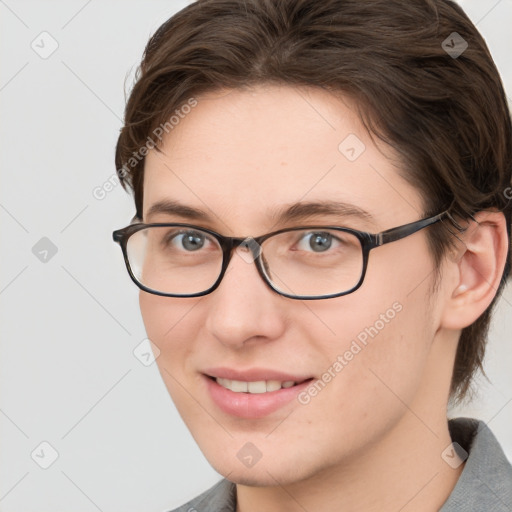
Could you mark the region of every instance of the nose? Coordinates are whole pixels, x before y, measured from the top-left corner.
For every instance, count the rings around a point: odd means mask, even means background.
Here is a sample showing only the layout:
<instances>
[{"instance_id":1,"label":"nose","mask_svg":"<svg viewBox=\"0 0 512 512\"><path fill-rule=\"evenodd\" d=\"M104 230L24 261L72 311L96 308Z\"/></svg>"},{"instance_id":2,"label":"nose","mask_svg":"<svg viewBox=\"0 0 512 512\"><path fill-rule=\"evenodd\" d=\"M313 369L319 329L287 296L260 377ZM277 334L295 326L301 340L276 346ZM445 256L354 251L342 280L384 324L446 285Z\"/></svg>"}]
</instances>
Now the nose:
<instances>
[{"instance_id":1,"label":"nose","mask_svg":"<svg viewBox=\"0 0 512 512\"><path fill-rule=\"evenodd\" d=\"M243 244L235 249L223 279L218 288L204 298L208 300L208 313L205 326L209 333L221 343L233 349L239 349L248 345L265 343L279 338L284 333L286 326L286 308L288 299L277 294L268 287L259 274L254 261L255 254L250 246Z\"/></svg>"}]
</instances>

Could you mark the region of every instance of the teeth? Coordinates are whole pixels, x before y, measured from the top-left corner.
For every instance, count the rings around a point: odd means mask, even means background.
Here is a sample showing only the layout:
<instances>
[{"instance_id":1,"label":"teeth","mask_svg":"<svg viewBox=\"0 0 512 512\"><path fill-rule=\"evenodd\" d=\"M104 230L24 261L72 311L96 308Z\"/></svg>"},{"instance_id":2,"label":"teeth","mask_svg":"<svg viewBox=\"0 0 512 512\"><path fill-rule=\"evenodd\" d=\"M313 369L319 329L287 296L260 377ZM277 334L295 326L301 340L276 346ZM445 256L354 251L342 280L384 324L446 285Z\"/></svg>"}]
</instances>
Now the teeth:
<instances>
[{"instance_id":1,"label":"teeth","mask_svg":"<svg viewBox=\"0 0 512 512\"><path fill-rule=\"evenodd\" d=\"M266 382L266 391L276 391L280 389L281 389L282 386L280 381L272 380L270 380Z\"/></svg>"},{"instance_id":2,"label":"teeth","mask_svg":"<svg viewBox=\"0 0 512 512\"><path fill-rule=\"evenodd\" d=\"M286 381L282 382L274 380L249 382L233 380L221 378L216 378L216 382L223 387L234 392L246 392L254 394L259 394L267 392L276 391L282 388L289 388L297 384L293 381Z\"/></svg>"},{"instance_id":3,"label":"teeth","mask_svg":"<svg viewBox=\"0 0 512 512\"><path fill-rule=\"evenodd\" d=\"M230 385L230 389L235 392L248 392L248 384L247 382L239 381L227 381L231 383ZM252 391L250 392L254 392L256 391Z\"/></svg>"},{"instance_id":4,"label":"teeth","mask_svg":"<svg viewBox=\"0 0 512 512\"><path fill-rule=\"evenodd\" d=\"M250 393L264 393L267 391L266 388L266 382L264 381L257 381L253 382L248 382L247 385L247 391ZM232 387L233 388L236 381L234 381Z\"/></svg>"}]
</instances>

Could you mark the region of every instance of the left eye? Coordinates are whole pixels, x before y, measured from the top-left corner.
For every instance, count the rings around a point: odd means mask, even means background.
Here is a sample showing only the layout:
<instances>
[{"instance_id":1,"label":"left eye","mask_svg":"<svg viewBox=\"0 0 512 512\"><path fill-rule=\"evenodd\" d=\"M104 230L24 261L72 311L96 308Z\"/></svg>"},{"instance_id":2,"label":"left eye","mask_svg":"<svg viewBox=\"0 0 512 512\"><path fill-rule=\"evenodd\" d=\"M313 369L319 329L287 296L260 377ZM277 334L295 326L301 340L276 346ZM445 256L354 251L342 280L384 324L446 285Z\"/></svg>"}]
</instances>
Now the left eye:
<instances>
[{"instance_id":1,"label":"left eye","mask_svg":"<svg viewBox=\"0 0 512 512\"><path fill-rule=\"evenodd\" d=\"M297 245L298 249L308 251L312 250L314 252L324 252L330 249L334 245L336 248L338 240L331 234L327 232L311 232L304 235L301 239Z\"/></svg>"}]
</instances>

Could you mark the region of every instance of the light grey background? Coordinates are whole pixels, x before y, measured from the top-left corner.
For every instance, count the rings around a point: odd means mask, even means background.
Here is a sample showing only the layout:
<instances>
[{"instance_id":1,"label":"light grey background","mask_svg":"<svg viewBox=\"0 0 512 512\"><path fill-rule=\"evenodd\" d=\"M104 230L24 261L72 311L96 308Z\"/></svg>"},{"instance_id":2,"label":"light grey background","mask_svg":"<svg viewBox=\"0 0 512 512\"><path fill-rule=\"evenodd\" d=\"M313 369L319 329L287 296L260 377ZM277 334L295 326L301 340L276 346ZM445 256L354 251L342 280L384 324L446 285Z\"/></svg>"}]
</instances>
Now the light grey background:
<instances>
[{"instance_id":1,"label":"light grey background","mask_svg":"<svg viewBox=\"0 0 512 512\"><path fill-rule=\"evenodd\" d=\"M1 354L0 361L0 512L84 511L162 511L174 508L221 478L207 464L180 419L166 391L155 364L146 367L132 352L146 338L138 306L138 289L129 280L118 248L111 240L111 230L127 225L134 212L131 199L118 184L101 201L95 198L92 191L114 177L113 154L124 106L124 82L128 87L148 38L159 25L188 2L161 0L76 0L56 1L0 0L0 108L1 152L0 223L2 237L0 275ZM512 460L512 352L510 346L512 293L509 287L500 303L490 341L486 366L492 384L481 380L481 392L474 402L451 414L477 417L487 421ZM462 4L487 40L503 78L510 98L512 87L512 0L466 0ZM59 456L46 470L40 466L52 462L52 448L40 444L47 441ZM54 255L44 238L48 238L58 251ZM55 52L47 56L53 44L59 44Z\"/></svg>"}]
</instances>

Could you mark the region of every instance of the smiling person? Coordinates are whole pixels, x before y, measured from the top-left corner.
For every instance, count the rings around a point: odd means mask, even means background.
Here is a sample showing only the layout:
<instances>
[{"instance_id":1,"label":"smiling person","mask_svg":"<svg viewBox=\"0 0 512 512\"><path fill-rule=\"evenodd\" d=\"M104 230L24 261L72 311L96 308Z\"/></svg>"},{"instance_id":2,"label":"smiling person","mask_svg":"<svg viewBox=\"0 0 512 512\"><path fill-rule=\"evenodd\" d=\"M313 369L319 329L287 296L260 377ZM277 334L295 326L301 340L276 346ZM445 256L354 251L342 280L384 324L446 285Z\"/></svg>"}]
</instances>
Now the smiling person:
<instances>
[{"instance_id":1,"label":"smiling person","mask_svg":"<svg viewBox=\"0 0 512 512\"><path fill-rule=\"evenodd\" d=\"M458 5L446 0L205 0L192 3L165 22L149 41L128 103L116 153L116 164L123 187L133 190L136 212L131 225L114 233L114 240L120 243L131 278L140 288L140 307L147 334L161 352L157 360L161 376L183 420L211 465L225 478L178 511L380 511L510 511L512 507L512 469L493 434L482 421L467 418L447 419L448 399L460 400L468 394L474 373L481 368L491 312L510 270L512 136L510 116L500 78L484 41Z\"/></svg>"}]
</instances>

